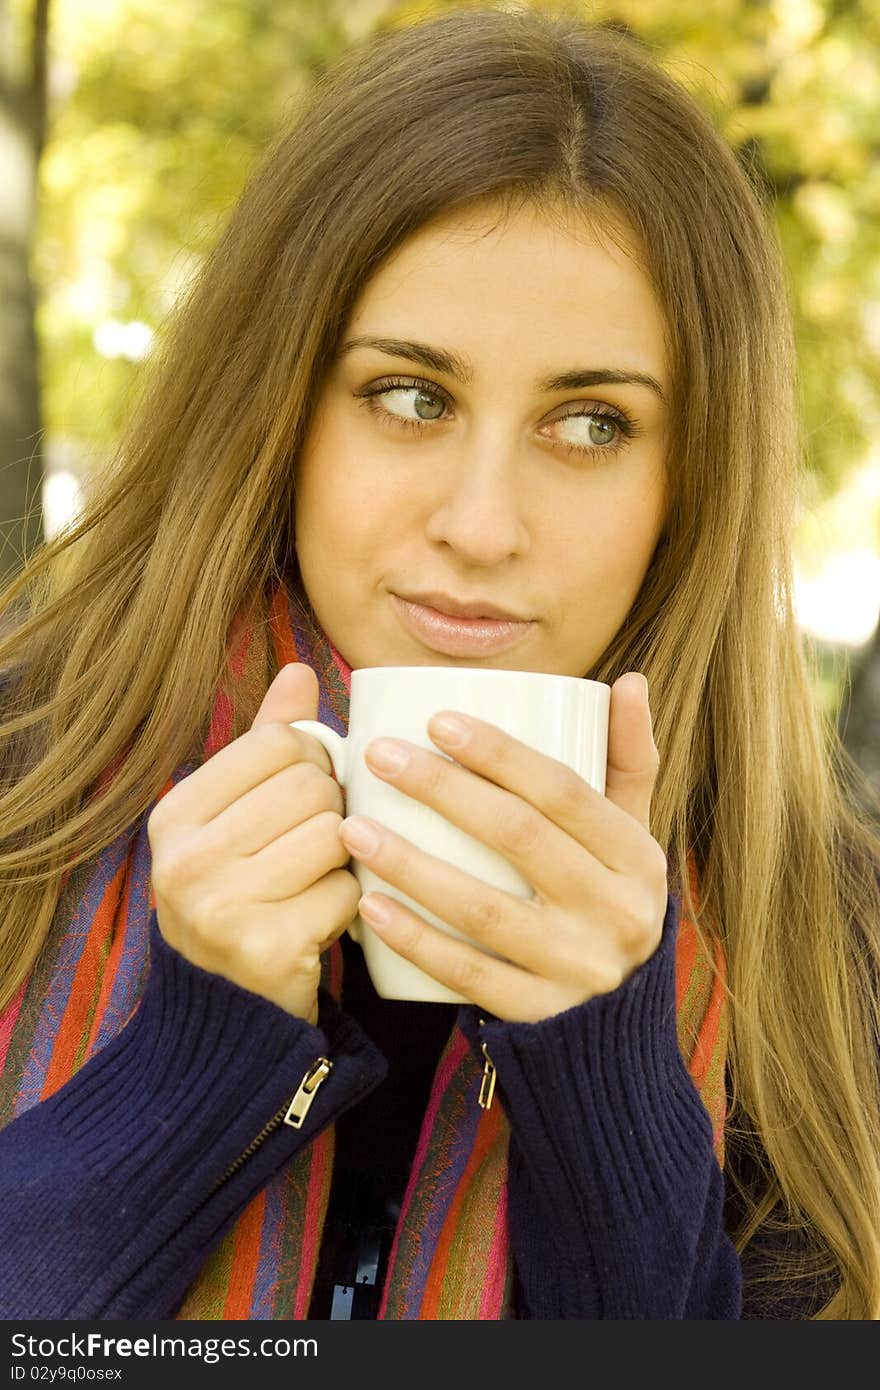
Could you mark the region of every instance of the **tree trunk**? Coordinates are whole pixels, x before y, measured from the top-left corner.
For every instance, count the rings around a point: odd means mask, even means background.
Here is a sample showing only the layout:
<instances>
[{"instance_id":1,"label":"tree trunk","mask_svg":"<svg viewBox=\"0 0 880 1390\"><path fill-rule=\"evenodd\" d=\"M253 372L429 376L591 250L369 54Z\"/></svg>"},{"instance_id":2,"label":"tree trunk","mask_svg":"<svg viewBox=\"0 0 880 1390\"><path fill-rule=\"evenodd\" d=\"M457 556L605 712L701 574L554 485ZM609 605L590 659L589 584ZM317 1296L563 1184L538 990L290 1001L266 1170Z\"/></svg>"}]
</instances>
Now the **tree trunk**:
<instances>
[{"instance_id":1,"label":"tree trunk","mask_svg":"<svg viewBox=\"0 0 880 1390\"><path fill-rule=\"evenodd\" d=\"M19 570L25 558L43 538L41 498L43 475L43 452L38 345L35 324L36 294L29 269L37 215L37 176L46 123L46 73L49 0L34 0L33 42L28 56L15 41L7 0L0 0L0 166L3 182L0 204L0 585L5 585Z\"/></svg>"}]
</instances>

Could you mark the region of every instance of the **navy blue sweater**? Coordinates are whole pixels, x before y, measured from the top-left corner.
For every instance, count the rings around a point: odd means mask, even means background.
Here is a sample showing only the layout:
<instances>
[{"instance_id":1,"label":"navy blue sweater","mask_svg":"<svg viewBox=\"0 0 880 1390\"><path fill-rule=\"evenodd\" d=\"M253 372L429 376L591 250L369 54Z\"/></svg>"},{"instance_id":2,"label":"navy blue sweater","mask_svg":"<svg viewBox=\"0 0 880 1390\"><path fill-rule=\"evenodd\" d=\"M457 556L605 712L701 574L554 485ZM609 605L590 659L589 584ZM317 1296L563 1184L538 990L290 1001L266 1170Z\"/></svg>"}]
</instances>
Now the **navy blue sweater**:
<instances>
[{"instance_id":1,"label":"navy blue sweater","mask_svg":"<svg viewBox=\"0 0 880 1390\"><path fill-rule=\"evenodd\" d=\"M150 975L140 1005L126 1027L54 1095L21 1114L0 1133L0 1318L170 1318L204 1261L250 1200L302 1147L353 1107L365 1106L388 1073L388 1061L357 1021L321 989L316 1027L264 999L192 964L166 943L152 914ZM518 1286L518 1316L535 1319L737 1319L743 1316L741 1264L725 1231L724 1180L713 1152L710 1120L681 1058L676 1031L675 971L678 901L670 894L660 943L654 955L617 989L539 1023L485 1022L473 1006L462 1006L458 1020L478 1058L484 1040L498 1072L496 1094L510 1123L509 1226ZM320 1055L334 1062L299 1131L282 1124L225 1183L226 1171L294 1092ZM785 1316L809 1316L795 1304Z\"/></svg>"}]
</instances>

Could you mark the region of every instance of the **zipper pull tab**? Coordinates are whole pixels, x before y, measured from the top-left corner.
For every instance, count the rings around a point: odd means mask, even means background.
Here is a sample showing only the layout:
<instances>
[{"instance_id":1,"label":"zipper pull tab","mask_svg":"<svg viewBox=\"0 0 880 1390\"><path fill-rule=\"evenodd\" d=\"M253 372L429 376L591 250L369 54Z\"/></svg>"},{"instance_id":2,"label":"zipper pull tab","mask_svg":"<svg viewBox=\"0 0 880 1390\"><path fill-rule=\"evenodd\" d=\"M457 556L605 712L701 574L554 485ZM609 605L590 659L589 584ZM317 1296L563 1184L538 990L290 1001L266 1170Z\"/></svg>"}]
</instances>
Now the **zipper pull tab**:
<instances>
[{"instance_id":1,"label":"zipper pull tab","mask_svg":"<svg viewBox=\"0 0 880 1390\"><path fill-rule=\"evenodd\" d=\"M487 1051L486 1044L482 1042L481 1047L485 1060L480 1090L478 1098L479 1106L485 1110L490 1109L494 1095L496 1080L496 1069ZM481 1027L485 1025L485 1020L480 1018L479 1022Z\"/></svg>"},{"instance_id":2,"label":"zipper pull tab","mask_svg":"<svg viewBox=\"0 0 880 1390\"><path fill-rule=\"evenodd\" d=\"M303 1078L297 1091L290 1103L284 1119L285 1124L299 1129L307 1115L319 1087L331 1070L333 1063L324 1057L319 1057Z\"/></svg>"}]
</instances>

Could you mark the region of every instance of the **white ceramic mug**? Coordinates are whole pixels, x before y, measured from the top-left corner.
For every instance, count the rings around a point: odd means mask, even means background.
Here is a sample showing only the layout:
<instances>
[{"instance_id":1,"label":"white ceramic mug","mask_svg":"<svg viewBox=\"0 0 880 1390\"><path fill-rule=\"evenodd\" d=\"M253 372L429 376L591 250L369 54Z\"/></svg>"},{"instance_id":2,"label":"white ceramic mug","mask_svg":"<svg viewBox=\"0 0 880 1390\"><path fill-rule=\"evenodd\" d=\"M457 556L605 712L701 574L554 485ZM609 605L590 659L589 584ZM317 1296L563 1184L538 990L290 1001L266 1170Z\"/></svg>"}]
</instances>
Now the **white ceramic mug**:
<instances>
[{"instance_id":1,"label":"white ceramic mug","mask_svg":"<svg viewBox=\"0 0 880 1390\"><path fill-rule=\"evenodd\" d=\"M345 798L347 816L366 815L430 854L502 890L528 898L534 891L508 860L431 809L373 774L365 763L364 748L374 737L399 737L445 757L426 731L429 719L440 710L458 710L495 725L522 742L574 769L587 782L604 795L611 686L584 678L512 670L439 666L362 667L351 672L348 737L317 721L299 720L291 725L313 735L326 750ZM373 985L383 998L452 1003L469 1002L390 949L358 914L347 930L361 944ZM374 889L400 901L425 919L463 941L469 938L354 859L350 863L364 894Z\"/></svg>"}]
</instances>

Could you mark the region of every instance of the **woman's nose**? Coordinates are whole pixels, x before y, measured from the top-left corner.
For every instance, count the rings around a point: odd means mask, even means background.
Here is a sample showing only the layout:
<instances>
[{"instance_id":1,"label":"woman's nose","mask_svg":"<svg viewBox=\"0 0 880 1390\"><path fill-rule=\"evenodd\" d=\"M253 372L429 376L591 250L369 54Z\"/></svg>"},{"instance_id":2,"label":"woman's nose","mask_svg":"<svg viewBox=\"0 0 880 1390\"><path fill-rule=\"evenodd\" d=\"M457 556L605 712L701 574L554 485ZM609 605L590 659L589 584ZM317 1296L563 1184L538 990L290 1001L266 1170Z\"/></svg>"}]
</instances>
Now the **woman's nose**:
<instances>
[{"instance_id":1,"label":"woman's nose","mask_svg":"<svg viewBox=\"0 0 880 1390\"><path fill-rule=\"evenodd\" d=\"M529 538L515 471L508 462L484 459L480 461L464 459L456 471L443 481L427 525L427 536L434 543L445 543L470 563L486 566L500 563L512 556L527 553Z\"/></svg>"}]
</instances>

